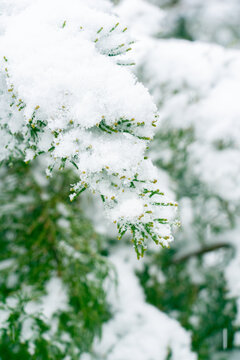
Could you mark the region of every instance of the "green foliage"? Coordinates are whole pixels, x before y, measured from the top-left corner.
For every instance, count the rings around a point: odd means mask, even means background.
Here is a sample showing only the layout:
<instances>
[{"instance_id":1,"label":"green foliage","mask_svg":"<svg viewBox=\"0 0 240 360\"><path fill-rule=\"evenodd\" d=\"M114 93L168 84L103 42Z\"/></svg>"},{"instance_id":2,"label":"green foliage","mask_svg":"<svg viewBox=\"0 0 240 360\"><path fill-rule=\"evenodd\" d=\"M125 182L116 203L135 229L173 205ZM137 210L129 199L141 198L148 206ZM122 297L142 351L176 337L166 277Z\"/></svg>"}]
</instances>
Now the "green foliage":
<instances>
[{"instance_id":1,"label":"green foliage","mask_svg":"<svg viewBox=\"0 0 240 360\"><path fill-rule=\"evenodd\" d=\"M0 194L0 235L1 239L0 248L0 298L1 310L7 318L0 326L0 359L45 359L63 359L67 354L72 359L78 359L80 353L91 350L91 345L95 336L100 336L102 323L108 319L110 315L103 284L106 278L111 273L111 268L106 259L101 255L102 247L102 239L94 231L91 224L82 214L79 199L71 203L69 199L69 183L76 181L75 176L68 170L63 171L53 178L46 180L40 163L33 162L31 166L20 161L4 164L0 170L1 177ZM39 304L47 293L46 286L52 278L61 279L67 298L67 308L58 310L48 319L41 311L41 305L34 313L27 311L30 304ZM31 328L31 337L24 340L24 334L26 326Z\"/></svg>"}]
</instances>

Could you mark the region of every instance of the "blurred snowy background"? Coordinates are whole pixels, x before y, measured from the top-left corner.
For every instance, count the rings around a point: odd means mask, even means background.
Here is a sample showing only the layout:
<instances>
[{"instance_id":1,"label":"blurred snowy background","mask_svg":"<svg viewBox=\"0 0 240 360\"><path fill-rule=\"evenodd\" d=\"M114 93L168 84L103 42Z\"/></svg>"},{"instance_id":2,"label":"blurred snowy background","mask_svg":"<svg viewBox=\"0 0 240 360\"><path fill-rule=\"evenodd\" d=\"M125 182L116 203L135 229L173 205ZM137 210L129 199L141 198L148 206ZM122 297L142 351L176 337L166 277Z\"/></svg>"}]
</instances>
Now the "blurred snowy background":
<instances>
[{"instance_id":1,"label":"blurred snowy background","mask_svg":"<svg viewBox=\"0 0 240 360\"><path fill-rule=\"evenodd\" d=\"M237 350L240 345L240 240L239 236L240 218L240 56L239 48L240 42L240 3L236 0L211 0L207 1L195 0L123 0L115 1L116 11L126 22L137 40L133 48L136 64L134 71L139 80L148 88L160 112L161 125L149 151L151 157L158 166L167 187L174 193L179 204L179 216L181 220L181 228L175 232L175 241L170 251L150 250L139 266L131 261L145 294L145 300L160 310L159 315L167 314L169 318L159 319L159 334L150 332L156 328L153 321L149 331L141 324L142 334L134 337L133 333L128 336L134 342L133 351L121 357L122 348L119 342L114 351L120 352L110 359L191 359L196 357L190 353L182 354L180 350L174 348L180 344L181 350L185 348L190 336L192 349L198 359L240 359L240 351ZM185 335L178 331L170 331L171 320L176 319L185 331ZM161 356L154 340L162 350L166 340L166 334L170 335L168 342L169 353ZM139 346L138 338L144 339Z\"/></svg>"}]
</instances>

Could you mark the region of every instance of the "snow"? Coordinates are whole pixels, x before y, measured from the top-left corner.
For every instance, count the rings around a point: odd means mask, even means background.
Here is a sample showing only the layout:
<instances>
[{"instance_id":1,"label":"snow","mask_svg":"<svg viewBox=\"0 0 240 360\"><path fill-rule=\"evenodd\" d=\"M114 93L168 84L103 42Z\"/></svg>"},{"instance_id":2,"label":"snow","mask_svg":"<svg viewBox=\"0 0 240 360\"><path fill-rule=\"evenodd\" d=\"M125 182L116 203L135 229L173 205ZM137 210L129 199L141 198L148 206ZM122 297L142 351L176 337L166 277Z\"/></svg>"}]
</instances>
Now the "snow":
<instances>
[{"instance_id":1,"label":"snow","mask_svg":"<svg viewBox=\"0 0 240 360\"><path fill-rule=\"evenodd\" d=\"M37 312L41 312L47 320L51 322L54 314L55 314L59 311L68 311L68 297L66 289L61 279L55 276L55 277L50 278L46 285L46 290L47 294L41 297L38 302L32 301L27 303L25 307L26 314L33 314Z\"/></svg>"},{"instance_id":2,"label":"snow","mask_svg":"<svg viewBox=\"0 0 240 360\"><path fill-rule=\"evenodd\" d=\"M7 328L7 321L10 314L10 311L6 310L2 310L1 308L0 313L0 330L6 328Z\"/></svg>"},{"instance_id":3,"label":"snow","mask_svg":"<svg viewBox=\"0 0 240 360\"><path fill-rule=\"evenodd\" d=\"M143 0L123 0L117 5L116 10L120 17L124 19L133 32L137 39L138 38L144 36L144 35L149 36L154 35L158 33L163 29L161 25L163 22L165 17L165 13L162 9L158 8L147 1Z\"/></svg>"},{"instance_id":4,"label":"snow","mask_svg":"<svg viewBox=\"0 0 240 360\"><path fill-rule=\"evenodd\" d=\"M131 360L135 359L142 360L165 360L170 349L172 352L172 359L177 360L181 359L188 360L192 360L196 359L196 355L190 351L190 334L181 327L179 323L145 302L143 291L135 274L136 259L129 257L129 250L122 249L117 251L116 255L112 255L111 260L116 268L118 276L118 284L117 289L113 288L109 295L109 300L111 304L114 315L112 319L104 325L102 340L95 343L94 349L95 359L118 360Z\"/></svg>"},{"instance_id":5,"label":"snow","mask_svg":"<svg viewBox=\"0 0 240 360\"><path fill-rule=\"evenodd\" d=\"M40 106L41 111L49 117L51 131L66 126L64 115L56 120L56 115L61 116L60 106L65 105L67 109L67 118L79 123L82 127L87 128L94 126L103 115L109 123L113 123L118 117L134 118L141 123L149 113L155 109L146 91L141 84L136 84L132 75L124 69L116 68L110 59L100 54L93 41L100 27L99 14L96 10L91 9L82 2L71 0L70 2L50 0L45 3L45 1L35 1L24 11L10 18L2 42L2 55L9 59L8 67L11 80L17 93L21 94L21 97L27 105L23 112L27 119L31 116L36 106ZM110 24L118 20L103 14L102 24ZM64 14L66 21L66 26L63 30L59 23ZM28 35L31 28L31 36ZM19 37L23 40L19 43ZM82 32L80 26L84 28ZM91 73L87 70L91 68Z\"/></svg>"},{"instance_id":6,"label":"snow","mask_svg":"<svg viewBox=\"0 0 240 360\"><path fill-rule=\"evenodd\" d=\"M6 268L12 267L12 266L14 263L14 259L7 259L0 262L0 271L3 270L8 269Z\"/></svg>"},{"instance_id":7,"label":"snow","mask_svg":"<svg viewBox=\"0 0 240 360\"><path fill-rule=\"evenodd\" d=\"M42 298L42 305L43 313L46 318L50 318L58 311L67 311L68 307L68 298L65 287L64 286L60 278L54 277L56 278L51 278L46 285L47 295Z\"/></svg>"},{"instance_id":8,"label":"snow","mask_svg":"<svg viewBox=\"0 0 240 360\"><path fill-rule=\"evenodd\" d=\"M124 203L115 209L116 211L116 215L122 217L122 216L127 217L137 216L137 217L141 215L144 209L143 208L142 200L133 198L129 198L125 200Z\"/></svg>"}]
</instances>

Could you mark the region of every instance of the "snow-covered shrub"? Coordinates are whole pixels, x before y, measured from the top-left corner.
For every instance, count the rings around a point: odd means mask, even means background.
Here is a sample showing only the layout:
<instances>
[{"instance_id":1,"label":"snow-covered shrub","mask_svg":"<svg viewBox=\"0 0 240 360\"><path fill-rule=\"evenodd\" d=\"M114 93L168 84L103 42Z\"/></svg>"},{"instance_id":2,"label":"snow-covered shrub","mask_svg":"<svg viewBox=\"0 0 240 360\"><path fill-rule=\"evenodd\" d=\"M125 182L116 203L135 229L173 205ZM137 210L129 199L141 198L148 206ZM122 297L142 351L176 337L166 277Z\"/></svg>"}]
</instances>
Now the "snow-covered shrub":
<instances>
[{"instance_id":1,"label":"snow-covered shrub","mask_svg":"<svg viewBox=\"0 0 240 360\"><path fill-rule=\"evenodd\" d=\"M125 56L131 48L132 41L125 26L121 24L116 16L112 15L109 3L103 0L86 2L74 0L28 1L2 3L2 30L0 39L1 77L0 117L1 123L1 159L12 157L25 157L25 161L30 161L40 154L49 154L46 160L48 176L54 167L64 168L67 163L75 166L79 179L72 187L71 200L87 189L101 196L110 220L117 223L120 238L129 230L132 234L133 243L138 257L142 256L147 247L146 240L150 238L166 247L172 239L171 229L173 210L177 204L169 200L162 192L157 173L151 162L144 154L149 141L153 137L158 119L157 110L147 90L137 81L128 68L133 62Z\"/></svg>"},{"instance_id":2,"label":"snow-covered shrub","mask_svg":"<svg viewBox=\"0 0 240 360\"><path fill-rule=\"evenodd\" d=\"M151 149L151 156L159 167L166 170L172 181L172 185L180 205L181 229L176 235L177 241L172 252L155 257L156 264L161 262L165 280L164 285L159 281L157 273L151 277L152 267L141 276L150 301L167 312L177 310L176 317L186 327L194 331L193 343L194 349L200 352L200 356L211 356L214 347L220 349L222 345L222 328L228 328L228 347L233 346L234 325L236 312L234 303L229 296L239 297L238 282L231 277L239 270L239 238L237 234L239 229L240 201L239 187L240 181L240 130L238 96L240 88L240 55L238 51L230 51L218 46L182 41L149 39L139 53L138 66L139 76L149 88L159 108L162 122ZM227 264L234 254L236 260L228 266L232 269L225 273ZM211 307L212 320L205 322L205 317ZM169 306L169 296L171 287L173 292L171 297L175 299ZM226 279L230 292L228 296ZM220 321L214 320L218 315ZM149 266L154 261L150 259ZM210 333L206 339L205 333Z\"/></svg>"}]
</instances>

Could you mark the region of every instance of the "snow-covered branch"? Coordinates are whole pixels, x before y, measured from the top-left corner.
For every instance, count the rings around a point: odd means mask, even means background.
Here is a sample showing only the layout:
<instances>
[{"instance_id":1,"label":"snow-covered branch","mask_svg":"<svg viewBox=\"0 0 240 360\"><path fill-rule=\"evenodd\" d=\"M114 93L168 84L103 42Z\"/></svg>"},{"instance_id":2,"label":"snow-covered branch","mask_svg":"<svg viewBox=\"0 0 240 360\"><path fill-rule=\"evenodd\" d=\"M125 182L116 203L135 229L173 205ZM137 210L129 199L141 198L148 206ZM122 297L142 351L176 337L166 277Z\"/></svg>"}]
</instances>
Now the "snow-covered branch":
<instances>
[{"instance_id":1,"label":"snow-covered branch","mask_svg":"<svg viewBox=\"0 0 240 360\"><path fill-rule=\"evenodd\" d=\"M25 157L25 161L30 161L42 153L47 155L47 174L51 176L53 168L63 169L66 164L73 164L79 176L79 181L71 187L71 200L87 189L101 196L110 220L118 224L120 238L128 230L132 233L133 243L138 256L142 256L147 246L146 239L150 238L166 247L172 239L171 229L176 203L168 199L162 191L156 170L145 154L148 143L153 137L158 119L157 110L147 90L138 82L127 66L118 66L133 64L126 56L131 49L132 40L128 33L127 29L111 11L110 3L103 1L93 1L89 2L72 0L69 2L52 0L45 1L23 1L19 7L19 2L11 2L12 6L5 5L2 17L4 29L0 38L1 74L0 118L1 122L1 160L11 157Z\"/></svg>"}]
</instances>

